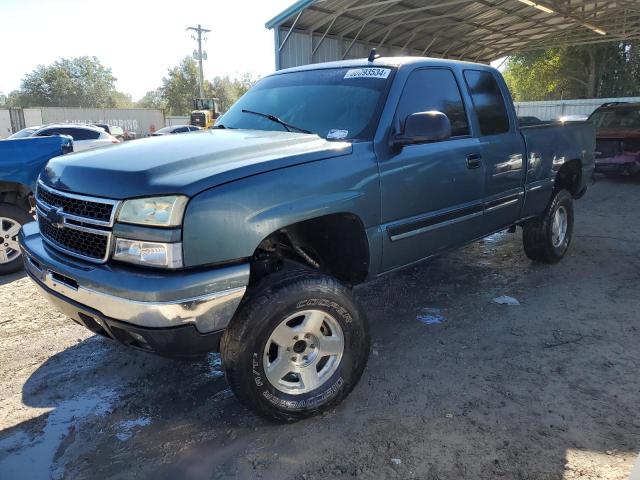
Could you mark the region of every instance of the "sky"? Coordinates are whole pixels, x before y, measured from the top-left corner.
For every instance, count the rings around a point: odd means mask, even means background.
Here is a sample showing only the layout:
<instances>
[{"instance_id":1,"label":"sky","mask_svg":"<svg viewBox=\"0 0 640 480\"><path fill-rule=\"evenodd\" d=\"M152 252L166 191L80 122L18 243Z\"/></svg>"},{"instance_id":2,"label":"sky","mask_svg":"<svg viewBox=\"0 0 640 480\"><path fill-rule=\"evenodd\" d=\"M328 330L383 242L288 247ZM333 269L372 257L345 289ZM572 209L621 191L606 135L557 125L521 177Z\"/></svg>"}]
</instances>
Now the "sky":
<instances>
[{"instance_id":1,"label":"sky","mask_svg":"<svg viewBox=\"0 0 640 480\"><path fill-rule=\"evenodd\" d=\"M159 87L168 69L178 64L183 57L192 54L197 45L185 28L200 25L211 30L203 47L208 52L208 60L204 62L205 79L220 75L236 76L246 72L262 76L275 71L273 32L263 27L266 22L292 4L296 0L136 0L124 1L68 0L0 0L0 39L2 63L0 67L0 92L6 94L20 87L21 78L40 64L49 64L62 57L95 56L117 77L116 88L138 100L148 91Z\"/></svg>"}]
</instances>

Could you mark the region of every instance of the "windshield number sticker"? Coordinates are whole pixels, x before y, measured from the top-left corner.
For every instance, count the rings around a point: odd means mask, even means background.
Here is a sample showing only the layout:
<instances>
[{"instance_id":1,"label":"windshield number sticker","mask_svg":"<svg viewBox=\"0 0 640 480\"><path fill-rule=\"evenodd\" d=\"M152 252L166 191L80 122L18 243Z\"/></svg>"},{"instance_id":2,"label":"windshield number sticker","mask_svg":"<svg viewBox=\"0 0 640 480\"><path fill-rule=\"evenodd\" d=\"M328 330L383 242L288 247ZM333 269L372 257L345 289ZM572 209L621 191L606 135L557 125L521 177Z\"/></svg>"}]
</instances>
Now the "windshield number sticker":
<instances>
[{"instance_id":1,"label":"windshield number sticker","mask_svg":"<svg viewBox=\"0 0 640 480\"><path fill-rule=\"evenodd\" d=\"M327 139L343 139L347 137L348 135L348 130L335 129L331 129L328 133L327 135Z\"/></svg>"},{"instance_id":2,"label":"windshield number sticker","mask_svg":"<svg viewBox=\"0 0 640 480\"><path fill-rule=\"evenodd\" d=\"M348 70L343 79L360 78L375 78L384 79L388 78L391 70L384 68L360 68L356 69L352 69Z\"/></svg>"}]
</instances>

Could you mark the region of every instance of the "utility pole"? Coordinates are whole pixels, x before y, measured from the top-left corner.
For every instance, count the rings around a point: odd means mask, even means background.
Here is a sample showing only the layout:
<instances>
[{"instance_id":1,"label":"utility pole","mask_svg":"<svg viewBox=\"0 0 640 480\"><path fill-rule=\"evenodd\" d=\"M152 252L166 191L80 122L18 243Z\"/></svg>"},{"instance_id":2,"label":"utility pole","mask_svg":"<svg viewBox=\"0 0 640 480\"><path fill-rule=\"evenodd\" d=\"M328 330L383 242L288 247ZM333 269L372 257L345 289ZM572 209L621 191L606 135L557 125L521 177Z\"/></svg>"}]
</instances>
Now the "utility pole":
<instances>
[{"instance_id":1,"label":"utility pole","mask_svg":"<svg viewBox=\"0 0 640 480\"><path fill-rule=\"evenodd\" d=\"M197 56L199 61L199 94L200 98L204 98L204 88L203 65L202 37L202 35L212 31L204 28L203 29L199 23L197 27L188 27L187 30L192 30L197 32L198 52Z\"/></svg>"}]
</instances>

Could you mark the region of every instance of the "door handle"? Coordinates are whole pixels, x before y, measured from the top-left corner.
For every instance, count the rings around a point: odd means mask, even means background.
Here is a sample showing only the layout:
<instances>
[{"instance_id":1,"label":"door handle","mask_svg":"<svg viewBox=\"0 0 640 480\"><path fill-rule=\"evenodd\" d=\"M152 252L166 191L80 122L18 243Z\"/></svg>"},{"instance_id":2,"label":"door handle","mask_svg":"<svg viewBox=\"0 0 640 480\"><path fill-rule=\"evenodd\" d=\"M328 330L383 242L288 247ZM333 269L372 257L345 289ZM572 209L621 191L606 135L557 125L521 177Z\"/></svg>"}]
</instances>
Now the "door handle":
<instances>
[{"instance_id":1,"label":"door handle","mask_svg":"<svg viewBox=\"0 0 640 480\"><path fill-rule=\"evenodd\" d=\"M476 169L481 167L481 161L482 157L481 154L471 154L467 156L467 167L470 169Z\"/></svg>"}]
</instances>

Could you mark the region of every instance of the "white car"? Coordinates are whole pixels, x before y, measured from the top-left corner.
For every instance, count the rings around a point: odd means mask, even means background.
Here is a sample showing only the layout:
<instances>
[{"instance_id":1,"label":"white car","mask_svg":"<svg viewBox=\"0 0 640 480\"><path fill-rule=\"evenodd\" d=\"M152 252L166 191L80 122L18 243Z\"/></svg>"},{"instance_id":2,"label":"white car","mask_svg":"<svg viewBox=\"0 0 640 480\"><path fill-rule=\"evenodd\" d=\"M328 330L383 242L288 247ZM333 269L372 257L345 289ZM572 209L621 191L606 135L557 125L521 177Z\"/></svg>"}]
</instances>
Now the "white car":
<instances>
[{"instance_id":1,"label":"white car","mask_svg":"<svg viewBox=\"0 0 640 480\"><path fill-rule=\"evenodd\" d=\"M42 136L65 135L73 137L74 152L88 150L107 146L120 143L120 141L99 127L87 125L65 124L49 124L41 127L30 135L33 136Z\"/></svg>"}]
</instances>

